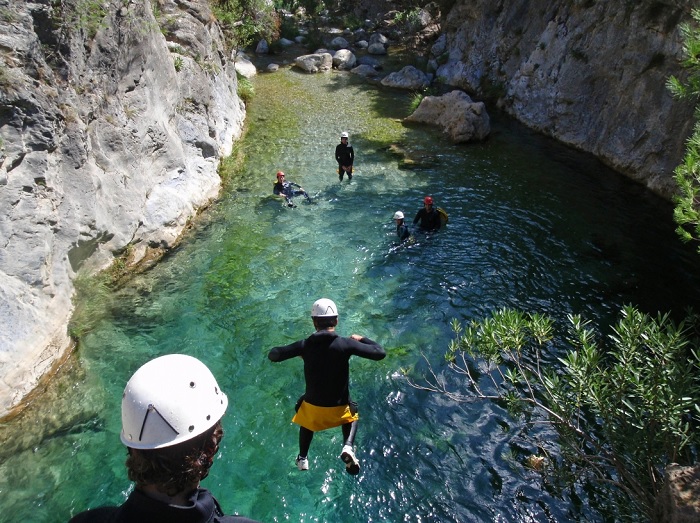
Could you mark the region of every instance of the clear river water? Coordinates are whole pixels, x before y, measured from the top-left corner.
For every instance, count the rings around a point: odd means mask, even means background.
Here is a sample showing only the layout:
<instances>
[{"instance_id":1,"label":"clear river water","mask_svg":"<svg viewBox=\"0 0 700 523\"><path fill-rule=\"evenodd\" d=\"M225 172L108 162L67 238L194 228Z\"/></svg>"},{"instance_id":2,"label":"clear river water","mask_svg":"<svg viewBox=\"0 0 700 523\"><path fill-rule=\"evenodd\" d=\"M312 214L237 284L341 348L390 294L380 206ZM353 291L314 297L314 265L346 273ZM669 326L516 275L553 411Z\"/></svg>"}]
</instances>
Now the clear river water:
<instances>
[{"instance_id":1,"label":"clear river water","mask_svg":"<svg viewBox=\"0 0 700 523\"><path fill-rule=\"evenodd\" d=\"M444 353L451 338L449 320L480 318L501 307L548 313L562 326L569 312L592 319L605 336L623 304L635 304L648 313L671 310L680 315L687 305L697 306L700 284L697 255L676 238L669 204L587 156L558 145L497 114L492 114L492 135L485 143L453 146L434 128L402 126L400 119L408 114L411 94L376 88L344 73L306 75L285 69L253 79L256 95L248 110L248 132L240 145L247 159L214 206L198 219L182 244L150 272L135 277L101 306L99 323L83 340L58 374L36 394L29 408L0 426L0 521L62 522L87 507L122 503L131 488L124 467L125 451L119 440L121 391L131 374L149 358L168 353L188 353L208 364L230 399L221 451L205 484L229 513L237 512L265 522L413 522L612 521L617 518L603 496L587 485L559 492L538 473L521 466L525 456L536 450L528 428L494 403L455 403L444 397L411 388L403 377L405 371L420 381L429 361L438 372L445 372ZM311 334L310 306L319 296L334 299L340 308L340 334L364 334L383 344L388 354L384 361L352 360L350 388L361 412L357 447L363 471L353 478L338 458L342 443L339 429L318 433L311 448L309 472L296 471L297 427L290 422L295 401L304 389L301 360L270 364L267 350ZM400 209L411 219L429 193L449 214L449 225L434 235L416 233L416 242L398 247L391 215ZM313 203L288 209L270 195L276 172L281 169L313 195ZM357 154L355 178L339 184L333 153L340 131L348 131ZM413 169L400 169L400 158L387 148L394 142L416 162Z\"/></svg>"}]
</instances>

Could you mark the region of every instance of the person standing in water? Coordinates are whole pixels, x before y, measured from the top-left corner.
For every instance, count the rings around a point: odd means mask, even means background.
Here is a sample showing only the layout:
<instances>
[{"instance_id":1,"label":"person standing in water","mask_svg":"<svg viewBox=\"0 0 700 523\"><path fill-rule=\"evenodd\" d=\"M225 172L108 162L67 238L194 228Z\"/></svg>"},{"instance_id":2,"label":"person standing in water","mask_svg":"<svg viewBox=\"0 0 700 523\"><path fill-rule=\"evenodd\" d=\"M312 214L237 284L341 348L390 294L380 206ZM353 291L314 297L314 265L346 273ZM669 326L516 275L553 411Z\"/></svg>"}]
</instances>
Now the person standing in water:
<instances>
[{"instance_id":1,"label":"person standing in water","mask_svg":"<svg viewBox=\"0 0 700 523\"><path fill-rule=\"evenodd\" d=\"M353 476L359 474L360 464L353 449L357 428L358 413L357 404L351 400L349 392L349 360L352 355L373 360L381 360L387 355L381 346L369 338L354 334L348 338L339 336L335 331L338 321L338 308L331 299L322 298L312 303L311 316L316 332L307 338L288 345L272 348L267 356L273 362L280 362L299 356L303 361L306 390L296 403L296 413L292 421L300 426L299 435L299 453L296 459L297 468L301 471L309 470L308 453L315 432L341 426L344 440L340 458L346 465L346 471Z\"/></svg>"},{"instance_id":2,"label":"person standing in water","mask_svg":"<svg viewBox=\"0 0 700 523\"><path fill-rule=\"evenodd\" d=\"M418 224L421 229L427 231L434 231L439 230L442 224L440 213L433 205L433 199L430 195L424 198L424 207L418 211L413 221L414 225Z\"/></svg>"},{"instance_id":3,"label":"person standing in water","mask_svg":"<svg viewBox=\"0 0 700 523\"><path fill-rule=\"evenodd\" d=\"M396 211L393 217L396 224L396 232L399 239L402 242L410 238L411 234L409 229L404 220L404 215L402 211Z\"/></svg>"},{"instance_id":4,"label":"person standing in water","mask_svg":"<svg viewBox=\"0 0 700 523\"><path fill-rule=\"evenodd\" d=\"M339 181L343 182L343 177L347 172L348 180L352 180L354 157L354 149L349 143L349 136L347 132L342 132L340 136L341 143L336 146L335 151L335 158L338 164L338 169Z\"/></svg>"}]
</instances>

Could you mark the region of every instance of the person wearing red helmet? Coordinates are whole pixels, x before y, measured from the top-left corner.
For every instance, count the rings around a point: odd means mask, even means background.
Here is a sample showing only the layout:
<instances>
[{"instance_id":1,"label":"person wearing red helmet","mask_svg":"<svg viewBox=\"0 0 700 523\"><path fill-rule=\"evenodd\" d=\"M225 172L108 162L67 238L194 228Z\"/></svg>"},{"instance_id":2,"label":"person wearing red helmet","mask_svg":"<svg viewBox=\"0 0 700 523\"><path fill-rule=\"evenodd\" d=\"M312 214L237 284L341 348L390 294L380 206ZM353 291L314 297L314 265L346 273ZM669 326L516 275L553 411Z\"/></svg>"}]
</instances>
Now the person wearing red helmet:
<instances>
[{"instance_id":1,"label":"person wearing red helmet","mask_svg":"<svg viewBox=\"0 0 700 523\"><path fill-rule=\"evenodd\" d=\"M433 204L433 198L427 195L424 199L424 207L418 211L413 221L414 225L418 225L422 230L429 231L435 231L440 229L442 223L440 214Z\"/></svg>"},{"instance_id":2,"label":"person wearing red helmet","mask_svg":"<svg viewBox=\"0 0 700 523\"><path fill-rule=\"evenodd\" d=\"M284 172L278 170L277 175L277 180L273 187L273 194L280 197L284 198L288 207L296 207L292 200L293 197L303 195L307 200L311 200L308 194L300 185L293 182L286 181L286 176Z\"/></svg>"}]
</instances>

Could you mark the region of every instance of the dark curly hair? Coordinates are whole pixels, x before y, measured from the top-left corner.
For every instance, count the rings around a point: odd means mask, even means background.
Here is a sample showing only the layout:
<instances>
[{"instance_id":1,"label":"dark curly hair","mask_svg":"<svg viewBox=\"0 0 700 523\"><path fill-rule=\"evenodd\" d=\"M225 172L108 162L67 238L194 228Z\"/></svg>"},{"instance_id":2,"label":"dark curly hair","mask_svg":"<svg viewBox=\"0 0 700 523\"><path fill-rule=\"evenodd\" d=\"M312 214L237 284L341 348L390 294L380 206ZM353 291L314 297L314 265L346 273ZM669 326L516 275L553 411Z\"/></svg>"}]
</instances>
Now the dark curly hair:
<instances>
[{"instance_id":1,"label":"dark curly hair","mask_svg":"<svg viewBox=\"0 0 700 523\"><path fill-rule=\"evenodd\" d=\"M170 496L176 495L207 477L214 458L219 448L219 444L223 436L223 429L219 420L211 429L196 437L179 444L159 449L138 449L128 448L128 456L126 462L129 479L135 482L137 487L148 485L155 485L159 491Z\"/></svg>"}]
</instances>

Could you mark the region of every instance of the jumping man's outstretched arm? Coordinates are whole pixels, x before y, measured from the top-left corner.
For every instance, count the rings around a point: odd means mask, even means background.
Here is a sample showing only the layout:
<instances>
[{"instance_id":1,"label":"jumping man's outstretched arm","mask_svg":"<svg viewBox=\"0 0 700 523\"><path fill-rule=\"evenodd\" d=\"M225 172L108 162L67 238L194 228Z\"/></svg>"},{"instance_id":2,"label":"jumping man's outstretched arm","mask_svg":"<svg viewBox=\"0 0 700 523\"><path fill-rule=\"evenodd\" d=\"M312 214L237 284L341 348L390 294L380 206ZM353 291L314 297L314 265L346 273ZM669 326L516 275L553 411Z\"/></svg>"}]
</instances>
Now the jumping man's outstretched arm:
<instances>
[{"instance_id":1,"label":"jumping man's outstretched arm","mask_svg":"<svg viewBox=\"0 0 700 523\"><path fill-rule=\"evenodd\" d=\"M382 359L386 356L386 353L381 345L370 339L354 333L350 338L355 342L352 346L352 354L361 357L378 361Z\"/></svg>"}]
</instances>

